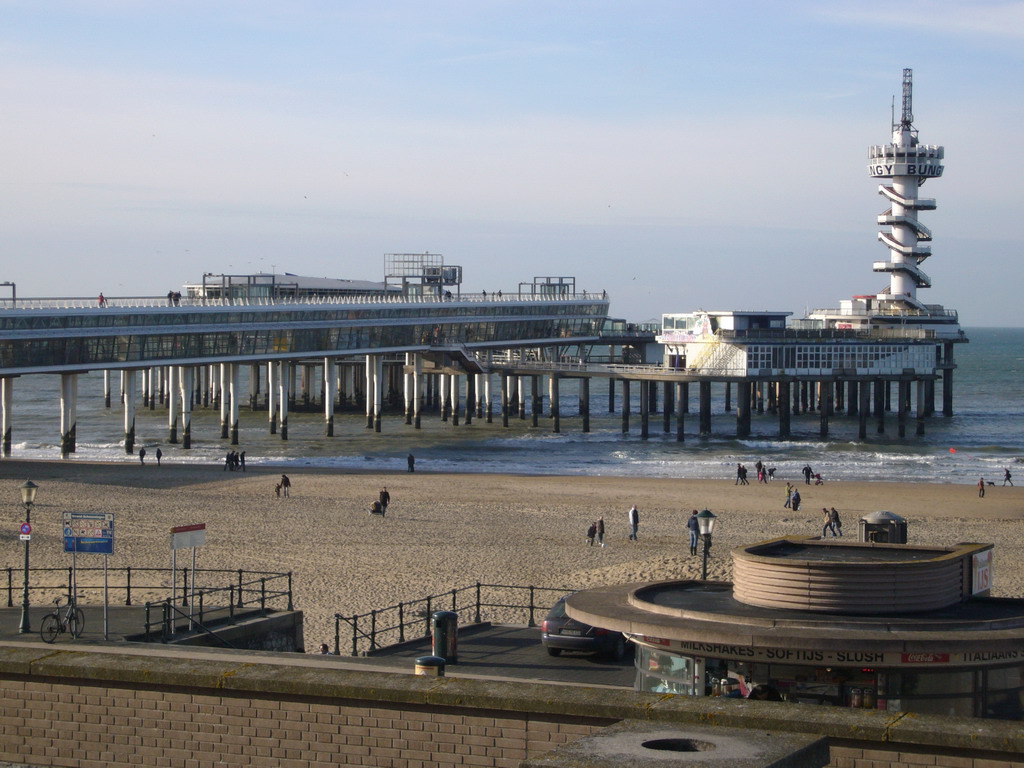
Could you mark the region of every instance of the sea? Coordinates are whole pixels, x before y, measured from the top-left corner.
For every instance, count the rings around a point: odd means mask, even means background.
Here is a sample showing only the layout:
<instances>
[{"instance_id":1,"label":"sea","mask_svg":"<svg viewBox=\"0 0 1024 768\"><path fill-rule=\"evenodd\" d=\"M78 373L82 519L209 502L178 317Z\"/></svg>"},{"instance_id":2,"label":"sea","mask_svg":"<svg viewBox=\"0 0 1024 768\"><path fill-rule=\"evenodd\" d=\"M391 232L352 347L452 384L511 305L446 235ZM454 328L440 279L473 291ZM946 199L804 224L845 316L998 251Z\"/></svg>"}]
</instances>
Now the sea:
<instances>
[{"instance_id":1,"label":"sea","mask_svg":"<svg viewBox=\"0 0 1024 768\"><path fill-rule=\"evenodd\" d=\"M778 440L776 416L753 414L751 437L735 439L735 411L725 413L721 386L714 387L712 437L698 438L696 392L692 389L684 442L662 431L662 414L651 414L649 439L640 438L637 390L634 386L630 435L621 433L621 413L608 414L607 382L596 380L591 385L591 432L582 434L577 389L567 381L561 389L561 433L553 434L550 419L542 416L536 429L528 419L512 418L504 429L496 408L493 424L481 419L456 427L430 412L424 412L420 431L406 425L400 412L385 413L380 434L366 427L363 412L336 413L334 437L326 437L322 412L290 412L288 441L269 433L266 411L240 410L240 444L249 465L303 466L342 470L405 471L407 454L415 455L417 471L669 478L732 478L738 461L749 465L759 460L777 469L776 478L796 478L805 463L831 481L880 480L938 483L976 483L981 476L1001 483L1006 467L1024 483L1024 328L977 328L966 331L970 343L957 345L953 417L941 416L941 395L937 393L938 414L927 419L925 436L916 437L913 419L909 420L905 439L897 437L895 413L886 414L886 433L876 434L872 416L867 440L857 440L857 419L839 414L830 422L830 440L821 440L817 413L793 416L791 439ZM59 375L32 375L14 380L12 458L60 461L138 462L123 450L123 414L117 402L116 376L112 376L114 407L104 408L101 372L80 375L78 400L77 451L67 459L60 459ZM150 462L159 446L167 463L222 463L231 446L220 435L219 410L198 408L193 411L191 450L169 443L166 407L143 408L140 393L136 425L136 448L146 446Z\"/></svg>"}]
</instances>

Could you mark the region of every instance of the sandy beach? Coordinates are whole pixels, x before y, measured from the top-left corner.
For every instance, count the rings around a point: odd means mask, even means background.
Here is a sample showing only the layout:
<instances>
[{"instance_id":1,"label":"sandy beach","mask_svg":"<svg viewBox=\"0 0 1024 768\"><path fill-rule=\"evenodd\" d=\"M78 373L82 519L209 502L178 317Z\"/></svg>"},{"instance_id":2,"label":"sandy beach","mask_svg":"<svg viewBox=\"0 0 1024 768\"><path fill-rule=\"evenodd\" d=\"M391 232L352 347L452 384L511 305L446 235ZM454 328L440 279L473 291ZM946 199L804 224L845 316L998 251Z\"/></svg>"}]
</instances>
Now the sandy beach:
<instances>
[{"instance_id":1,"label":"sandy beach","mask_svg":"<svg viewBox=\"0 0 1024 768\"><path fill-rule=\"evenodd\" d=\"M33 514L32 568L68 568L72 559L60 546L60 514L64 511L116 513L116 552L109 560L110 568L167 568L170 563L170 527L205 522L208 542L198 553L198 567L293 572L296 607L304 612L307 651L333 638L333 615L359 613L478 582L579 589L614 582L699 577L700 558L689 556L685 522L691 510L708 508L719 516L708 577L727 581L731 576L730 548L784 535L820 535L822 506L840 510L846 535L855 540L860 516L885 509L907 517L912 544L947 544L965 541L995 542L994 595L1024 597L1024 488L993 486L982 500L973 485L834 482L807 487L801 478L778 478L772 483L735 486L732 478L720 480L432 474L428 471L385 473L287 469L293 485L290 499L274 496L281 468L250 466L247 472L224 472L221 466L2 461L0 479L6 497L0 527L0 566L21 569L24 556L17 529L24 517L18 487L28 478L40 485ZM601 515L607 524L607 548L585 546L585 529ZM393 500L385 519L366 514L382 485L387 487ZM783 507L786 479L797 484L803 496L802 509L795 513ZM635 502L641 515L638 543L627 541L627 511ZM101 555L79 555L79 566L102 567ZM99 603L101 594L90 590L83 599Z\"/></svg>"}]
</instances>

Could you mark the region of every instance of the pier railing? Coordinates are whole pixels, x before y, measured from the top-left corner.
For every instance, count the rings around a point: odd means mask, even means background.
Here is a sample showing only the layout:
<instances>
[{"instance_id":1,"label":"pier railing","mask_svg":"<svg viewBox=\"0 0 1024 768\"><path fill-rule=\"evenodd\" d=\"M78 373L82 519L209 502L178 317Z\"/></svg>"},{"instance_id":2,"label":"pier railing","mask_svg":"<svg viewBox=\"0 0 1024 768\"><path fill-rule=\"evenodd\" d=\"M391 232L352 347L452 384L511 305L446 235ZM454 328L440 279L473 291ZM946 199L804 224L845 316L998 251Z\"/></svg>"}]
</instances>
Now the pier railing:
<instances>
[{"instance_id":1,"label":"pier railing","mask_svg":"<svg viewBox=\"0 0 1024 768\"><path fill-rule=\"evenodd\" d=\"M170 568L107 568L107 588L111 602L123 600L123 605L156 604L172 599L183 607L198 604L215 605L221 600L238 608L259 606L263 611L271 603L277 606L286 601L288 611L293 609L292 573L218 569L198 569L180 568L175 570L173 579L169 577ZM55 594L76 594L80 603L97 604L103 600L103 567L30 568L29 576L30 603L38 604ZM24 569L19 567L6 567L7 608L19 604L24 588Z\"/></svg>"},{"instance_id":2,"label":"pier railing","mask_svg":"<svg viewBox=\"0 0 1024 768\"><path fill-rule=\"evenodd\" d=\"M356 656L385 646L430 636L432 615L436 611L451 611L459 615L459 623L479 623L483 621L496 621L537 626L538 615L542 618L559 597L568 594L574 590L544 587L486 584L478 583L352 616L335 614L335 632L333 653Z\"/></svg>"},{"instance_id":3,"label":"pier railing","mask_svg":"<svg viewBox=\"0 0 1024 768\"><path fill-rule=\"evenodd\" d=\"M527 292L520 293L512 291L506 293L464 293L456 295L400 295L387 294L323 295L292 297L239 297L209 298L184 296L179 301L169 302L166 296L106 296L102 305L96 297L64 297L0 298L0 310L73 309L93 309L97 310L147 308L173 309L203 307L235 307L309 305L428 304L451 303L488 303L529 301L560 302L583 301L606 301L604 292L580 292L557 295L540 295Z\"/></svg>"}]
</instances>

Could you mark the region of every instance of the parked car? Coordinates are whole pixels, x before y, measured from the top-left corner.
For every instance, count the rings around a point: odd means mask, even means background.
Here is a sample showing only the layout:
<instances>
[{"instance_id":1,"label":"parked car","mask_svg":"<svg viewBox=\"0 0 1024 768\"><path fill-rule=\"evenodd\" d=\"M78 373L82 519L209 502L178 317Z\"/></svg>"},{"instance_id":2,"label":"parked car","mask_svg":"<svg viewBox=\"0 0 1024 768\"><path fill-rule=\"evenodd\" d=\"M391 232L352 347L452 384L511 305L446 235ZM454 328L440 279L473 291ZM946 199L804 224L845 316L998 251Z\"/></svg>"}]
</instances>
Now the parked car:
<instances>
[{"instance_id":1,"label":"parked car","mask_svg":"<svg viewBox=\"0 0 1024 768\"><path fill-rule=\"evenodd\" d=\"M565 607L566 596L558 600L542 622L542 643L550 656L558 656L564 651L575 651L596 653L616 661L623 659L629 649L626 639L621 632L595 627L578 621L568 616Z\"/></svg>"}]
</instances>

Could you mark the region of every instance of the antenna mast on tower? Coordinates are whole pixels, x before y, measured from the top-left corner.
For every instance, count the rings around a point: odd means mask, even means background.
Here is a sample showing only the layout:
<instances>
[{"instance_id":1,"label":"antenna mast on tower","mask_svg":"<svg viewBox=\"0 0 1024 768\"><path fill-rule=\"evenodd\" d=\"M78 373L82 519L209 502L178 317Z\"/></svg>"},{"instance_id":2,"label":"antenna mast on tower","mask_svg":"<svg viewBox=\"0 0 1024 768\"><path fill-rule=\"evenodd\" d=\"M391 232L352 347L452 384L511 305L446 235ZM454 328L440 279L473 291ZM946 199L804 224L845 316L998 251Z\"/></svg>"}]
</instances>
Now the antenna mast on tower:
<instances>
[{"instance_id":1,"label":"antenna mast on tower","mask_svg":"<svg viewBox=\"0 0 1024 768\"><path fill-rule=\"evenodd\" d=\"M901 126L904 128L912 128L913 119L912 106L912 69L904 67L903 72L902 99L902 113Z\"/></svg>"}]
</instances>

